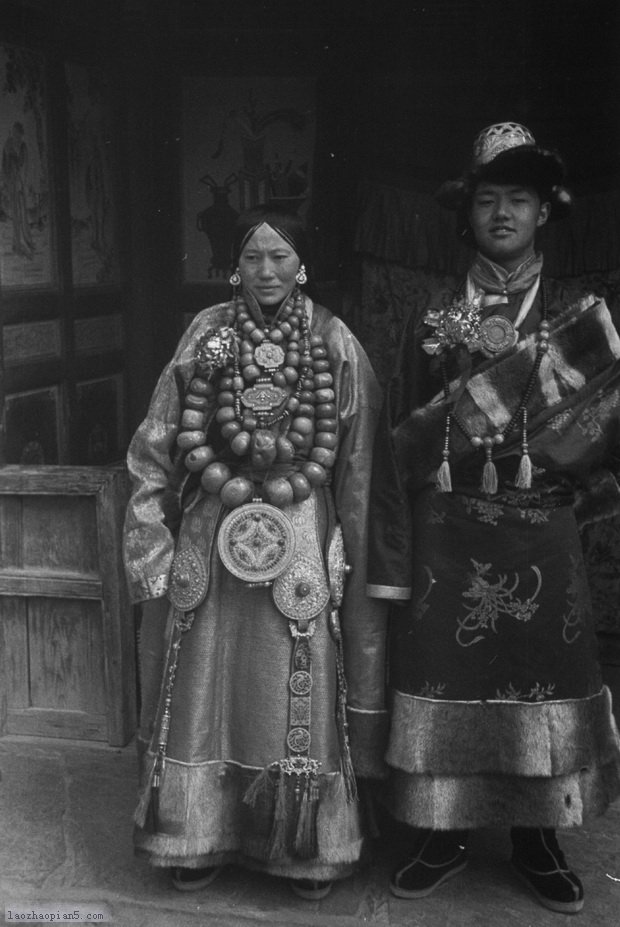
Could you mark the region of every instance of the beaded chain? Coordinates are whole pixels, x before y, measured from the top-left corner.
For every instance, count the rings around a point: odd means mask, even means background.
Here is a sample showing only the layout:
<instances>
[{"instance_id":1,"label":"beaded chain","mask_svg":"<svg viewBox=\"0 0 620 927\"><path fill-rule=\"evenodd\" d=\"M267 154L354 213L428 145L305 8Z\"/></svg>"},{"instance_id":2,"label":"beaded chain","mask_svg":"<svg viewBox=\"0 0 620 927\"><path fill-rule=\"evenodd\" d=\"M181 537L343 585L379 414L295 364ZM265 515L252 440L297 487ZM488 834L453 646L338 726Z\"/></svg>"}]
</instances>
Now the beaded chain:
<instances>
[{"instance_id":1,"label":"beaded chain","mask_svg":"<svg viewBox=\"0 0 620 927\"><path fill-rule=\"evenodd\" d=\"M330 360L322 337L310 331L303 295L296 289L281 309L274 325L262 328L255 322L242 298L237 297L227 311L227 325L219 333L231 331L231 350L217 369L195 376L189 384L177 445L186 452L185 464L191 472L201 472L201 485L207 492L220 495L222 502L230 508L246 503L256 496L255 479L261 483L261 493L267 502L280 507L308 498L315 487L325 484L336 459L337 435L337 414ZM218 458L215 449L207 443L206 424L214 404L217 408L214 417L222 437L240 460L249 459L253 478L234 476L228 464ZM294 469L286 476L268 476L273 465Z\"/></svg>"},{"instance_id":2,"label":"beaded chain","mask_svg":"<svg viewBox=\"0 0 620 927\"><path fill-rule=\"evenodd\" d=\"M443 460L437 474L437 486L441 491L452 492L450 469L449 468L451 424L453 420L474 448L483 448L485 452L485 462L481 489L488 494L496 494L498 489L497 472L492 458L494 446L503 444L506 436L521 422L521 459L515 483L518 489L531 489L531 464L527 432L528 424L528 413L527 408L534 388L542 360L549 348L550 325L547 319L547 297L543 279L541 277L541 320L538 327L538 338L534 362L518 406L506 426L495 434L482 436L471 434L462 418L455 410L447 412L442 455ZM447 403L450 397L450 387L445 359L442 355L441 363L444 397Z\"/></svg>"}]
</instances>

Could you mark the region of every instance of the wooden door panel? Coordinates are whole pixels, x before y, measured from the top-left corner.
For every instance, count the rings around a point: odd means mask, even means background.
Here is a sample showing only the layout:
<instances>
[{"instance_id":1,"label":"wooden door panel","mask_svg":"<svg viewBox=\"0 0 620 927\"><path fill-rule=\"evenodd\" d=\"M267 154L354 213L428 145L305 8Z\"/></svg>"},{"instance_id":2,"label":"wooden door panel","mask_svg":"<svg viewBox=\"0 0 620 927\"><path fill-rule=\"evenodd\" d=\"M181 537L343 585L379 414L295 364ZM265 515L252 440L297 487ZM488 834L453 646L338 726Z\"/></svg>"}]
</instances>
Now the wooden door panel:
<instances>
[{"instance_id":1,"label":"wooden door panel","mask_svg":"<svg viewBox=\"0 0 620 927\"><path fill-rule=\"evenodd\" d=\"M96 575L98 571L98 537L93 528L96 524L96 502L94 497L49 497L38 495L22 497L21 532L23 540L23 566L29 569L36 568L80 574Z\"/></svg>"},{"instance_id":2,"label":"wooden door panel","mask_svg":"<svg viewBox=\"0 0 620 927\"><path fill-rule=\"evenodd\" d=\"M136 718L135 663L133 610L129 602L121 555L121 534L127 495L126 474L121 468L53 467L7 467L0 467L0 717L0 732L106 741L123 746L134 734Z\"/></svg>"},{"instance_id":3,"label":"wooden door panel","mask_svg":"<svg viewBox=\"0 0 620 927\"><path fill-rule=\"evenodd\" d=\"M22 538L22 528L21 511L22 503L20 498L15 496L0 496L0 568L12 566L16 567L21 565L23 543Z\"/></svg>"},{"instance_id":4,"label":"wooden door panel","mask_svg":"<svg viewBox=\"0 0 620 927\"><path fill-rule=\"evenodd\" d=\"M28 708L30 703L29 687L27 604L27 599L13 597L3 597L0 601L0 613L3 632L3 649L5 657L3 670L6 681L7 699L7 705L11 708Z\"/></svg>"},{"instance_id":5,"label":"wooden door panel","mask_svg":"<svg viewBox=\"0 0 620 927\"><path fill-rule=\"evenodd\" d=\"M28 601L28 624L31 707L79 710L105 715L106 701L103 638L101 624L101 607L99 602L84 600L34 598Z\"/></svg>"}]
</instances>

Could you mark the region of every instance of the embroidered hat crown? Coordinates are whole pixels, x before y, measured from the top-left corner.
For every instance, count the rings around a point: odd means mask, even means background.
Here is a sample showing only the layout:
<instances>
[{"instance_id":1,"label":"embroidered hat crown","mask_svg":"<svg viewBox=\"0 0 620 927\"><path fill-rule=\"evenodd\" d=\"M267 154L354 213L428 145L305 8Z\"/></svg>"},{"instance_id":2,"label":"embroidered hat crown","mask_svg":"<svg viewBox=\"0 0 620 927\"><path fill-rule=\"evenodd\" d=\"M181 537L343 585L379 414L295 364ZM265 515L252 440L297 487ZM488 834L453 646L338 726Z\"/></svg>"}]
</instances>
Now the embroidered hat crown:
<instances>
[{"instance_id":1,"label":"embroidered hat crown","mask_svg":"<svg viewBox=\"0 0 620 927\"><path fill-rule=\"evenodd\" d=\"M521 124L510 122L505 122L492 125L484 129L479 133L474 142L471 169L475 170L490 162L501 153L507 150L523 146L536 146L535 138L529 130Z\"/></svg>"}]
</instances>

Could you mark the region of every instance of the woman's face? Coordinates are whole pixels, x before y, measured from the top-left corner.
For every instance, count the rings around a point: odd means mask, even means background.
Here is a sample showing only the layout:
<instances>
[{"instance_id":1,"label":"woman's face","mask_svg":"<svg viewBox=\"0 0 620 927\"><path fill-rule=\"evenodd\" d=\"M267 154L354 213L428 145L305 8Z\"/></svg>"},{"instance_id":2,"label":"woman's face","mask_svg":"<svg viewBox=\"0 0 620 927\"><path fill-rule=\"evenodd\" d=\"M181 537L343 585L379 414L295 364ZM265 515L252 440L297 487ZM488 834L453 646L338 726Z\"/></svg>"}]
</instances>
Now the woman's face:
<instances>
[{"instance_id":1,"label":"woman's face","mask_svg":"<svg viewBox=\"0 0 620 927\"><path fill-rule=\"evenodd\" d=\"M243 287L253 295L261 306L277 306L289 295L295 284L295 278L300 266L299 257L290 245L268 224L263 223L253 234L244 247L239 257L239 271Z\"/></svg>"},{"instance_id":2,"label":"woman's face","mask_svg":"<svg viewBox=\"0 0 620 927\"><path fill-rule=\"evenodd\" d=\"M473 234L480 252L510 272L514 270L534 252L536 230L546 223L549 216L550 203L541 203L539 195L533 188L510 184L499 184L483 182L476 187L468 216Z\"/></svg>"}]
</instances>

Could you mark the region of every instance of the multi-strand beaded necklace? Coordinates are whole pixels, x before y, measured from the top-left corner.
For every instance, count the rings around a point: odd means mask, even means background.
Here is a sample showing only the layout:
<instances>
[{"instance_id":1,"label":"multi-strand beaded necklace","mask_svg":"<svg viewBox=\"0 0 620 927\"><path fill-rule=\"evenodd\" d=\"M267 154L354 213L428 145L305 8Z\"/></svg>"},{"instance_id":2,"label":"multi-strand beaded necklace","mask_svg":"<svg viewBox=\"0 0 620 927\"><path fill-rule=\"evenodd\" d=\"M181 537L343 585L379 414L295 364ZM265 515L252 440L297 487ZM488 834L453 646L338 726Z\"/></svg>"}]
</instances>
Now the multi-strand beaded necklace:
<instances>
[{"instance_id":1,"label":"multi-strand beaded necklace","mask_svg":"<svg viewBox=\"0 0 620 927\"><path fill-rule=\"evenodd\" d=\"M207 492L217 494L228 507L242 505L260 493L264 500L280 508L309 497L314 487L324 485L334 464L337 441L337 414L330 361L323 338L310 332L304 296L296 289L281 308L272 324L261 327L252 317L243 299L238 296L227 310L226 324L218 329L210 329L199 341L196 351L196 375L189 384L177 444L186 451L185 464L190 471L201 472L201 484ZM233 475L234 464L221 460L206 436L212 419L222 438L239 461L244 475Z\"/></svg>"}]
</instances>

